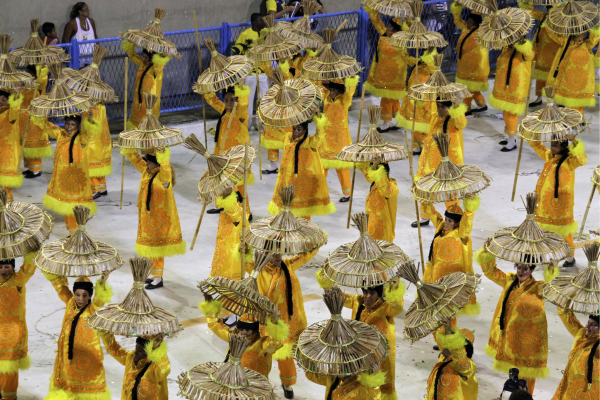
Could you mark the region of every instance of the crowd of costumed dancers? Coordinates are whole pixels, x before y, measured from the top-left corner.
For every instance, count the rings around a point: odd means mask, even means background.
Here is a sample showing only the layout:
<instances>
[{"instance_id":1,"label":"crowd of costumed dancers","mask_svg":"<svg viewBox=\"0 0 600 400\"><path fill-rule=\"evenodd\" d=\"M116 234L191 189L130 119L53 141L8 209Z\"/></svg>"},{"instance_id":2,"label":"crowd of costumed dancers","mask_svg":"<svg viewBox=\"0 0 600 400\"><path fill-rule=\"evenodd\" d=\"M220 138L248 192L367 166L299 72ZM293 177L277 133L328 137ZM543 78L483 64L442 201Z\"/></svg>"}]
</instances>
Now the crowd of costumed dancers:
<instances>
[{"instance_id":1,"label":"crowd of costumed dancers","mask_svg":"<svg viewBox=\"0 0 600 400\"><path fill-rule=\"evenodd\" d=\"M560 318L575 340L553 399L597 399L600 395L598 364L600 286L599 243L592 241L583 247L589 266L575 276L558 276L558 265L574 267L574 186L576 169L587 162L584 145L576 136L587 128L582 108L595 106L594 47L599 43L598 7L587 1L552 2L529 0L515 8L500 9L494 0L457 0L450 6L455 24L462 32L456 46L456 82L449 81L441 69L446 38L421 24L422 1L366 0L364 6L380 36L362 95L358 134L353 144L347 117L362 67L354 58L337 53L331 45L344 25L322 29L322 36L312 31L311 17L321 7L316 1L302 1L302 17L292 22L274 20L282 11L281 1L268 0L268 16L255 15L229 57L219 54L210 38L203 43L210 54L210 65L202 69L192 89L220 114L210 152L205 128L204 140L159 123L163 71L171 59L180 57L176 46L164 36L160 22L167 12L157 7L154 20L144 30L132 29L121 34L123 52L137 68L131 111L115 145L140 174L135 258L129 260L134 284L122 303L113 303L109 274L124 264L115 247L92 238L85 223L98 212L95 200L107 194L106 177L112 173L112 146L105 105L118 100L114 89L102 80L99 67L108 50L96 43L90 65L78 70L61 67L69 57L61 48L43 44L37 35L39 20L31 20L32 35L24 46L9 51L10 35L0 35L0 390L2 400L17 399L19 371L30 367L25 297L28 281L39 268L66 305L46 400L108 400L102 347L124 367L121 399L167 399L170 367L166 343L182 328L175 314L154 306L147 291L164 287L165 259L186 253L174 193L176 182L170 148L179 144L204 157L207 166L197 186L202 208L191 250L206 212L219 217L210 276L197 284L204 297L199 306L211 331L230 345L223 362L205 362L177 374L180 396L190 399L276 399L268 374L276 361L285 398L292 399L299 368L309 380L325 387L325 400L396 399L396 317L404 310L405 280L416 286L417 294L404 315L404 336L413 342L433 334L440 357L423 386L427 399L477 399L478 383L473 354L474 333L460 317L480 313L475 291L483 278L474 271L473 258L487 278L503 288L492 318L485 350L495 371L514 377L505 389L526 399L534 391L536 380L549 376L546 301L557 306ZM463 131L471 114L487 110L489 49L502 50L488 103L503 113L507 139L501 143L503 153L528 143L544 163L536 188L525 196L526 216L520 226L499 228L474 254L471 234L482 191L490 185L490 175L464 161ZM349 202L348 217L359 231L353 240L331 252L315 275L331 318L308 326L297 270L312 259L329 237L310 217L336 213L325 178L334 169L343 191L342 203ZM408 158L414 202L422 268L394 243L397 206L414 207L398 199L400 186L390 175L391 162ZM277 179L267 210L273 216L253 221L248 188L255 180L251 167L257 157L260 179ZM22 180L40 177L43 159L53 159L53 172L41 207L20 201ZM350 212L357 169L370 184L364 212ZM63 216L69 236L46 243L57 219L50 214ZM400 127L406 131L404 143L388 143L380 134ZM249 146L253 107L258 114L259 149ZM425 250L421 242L421 226L432 224L435 237ZM115 336L136 337L135 350L124 350ZM381 98L381 103L362 109L365 91ZM600 165L594 172L592 198L600 183ZM531 276L535 268L544 268L545 283ZM262 146L268 151L268 167L262 170ZM343 287L361 289L362 295L345 294ZM361 139L363 113L370 126ZM537 97L528 105L533 78ZM528 114L528 108L541 106L543 94L548 104ZM350 319L340 316L344 307L352 310ZM55 82L47 93L49 72ZM65 123L60 127L49 121L58 118ZM536 26L532 42L525 37ZM57 140L53 153L49 138Z\"/></svg>"}]
</instances>

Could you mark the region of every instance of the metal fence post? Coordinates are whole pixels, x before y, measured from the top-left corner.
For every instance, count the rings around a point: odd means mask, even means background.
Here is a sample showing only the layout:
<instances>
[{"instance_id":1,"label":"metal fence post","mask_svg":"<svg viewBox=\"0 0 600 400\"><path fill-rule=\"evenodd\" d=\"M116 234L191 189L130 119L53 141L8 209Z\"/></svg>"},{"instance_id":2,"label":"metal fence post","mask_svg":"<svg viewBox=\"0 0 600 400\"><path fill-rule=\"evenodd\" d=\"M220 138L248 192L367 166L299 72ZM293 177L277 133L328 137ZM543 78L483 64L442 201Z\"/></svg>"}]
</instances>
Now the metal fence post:
<instances>
[{"instance_id":1,"label":"metal fence post","mask_svg":"<svg viewBox=\"0 0 600 400\"><path fill-rule=\"evenodd\" d=\"M357 57L363 69L360 75L360 82L357 88L357 93L360 93L362 91L362 87L367 77L367 72L366 72L369 68L368 61L368 24L369 18L362 5L358 12L358 26L357 49L358 53Z\"/></svg>"},{"instance_id":2,"label":"metal fence post","mask_svg":"<svg viewBox=\"0 0 600 400\"><path fill-rule=\"evenodd\" d=\"M70 57L71 57L69 66L70 68L78 70L80 65L79 62L79 53L80 55L79 43L78 41L74 36L71 40L71 46Z\"/></svg>"},{"instance_id":3,"label":"metal fence post","mask_svg":"<svg viewBox=\"0 0 600 400\"><path fill-rule=\"evenodd\" d=\"M229 47L231 39L231 30L229 24L225 20L222 24L220 38L220 53L227 56L229 55Z\"/></svg>"}]
</instances>

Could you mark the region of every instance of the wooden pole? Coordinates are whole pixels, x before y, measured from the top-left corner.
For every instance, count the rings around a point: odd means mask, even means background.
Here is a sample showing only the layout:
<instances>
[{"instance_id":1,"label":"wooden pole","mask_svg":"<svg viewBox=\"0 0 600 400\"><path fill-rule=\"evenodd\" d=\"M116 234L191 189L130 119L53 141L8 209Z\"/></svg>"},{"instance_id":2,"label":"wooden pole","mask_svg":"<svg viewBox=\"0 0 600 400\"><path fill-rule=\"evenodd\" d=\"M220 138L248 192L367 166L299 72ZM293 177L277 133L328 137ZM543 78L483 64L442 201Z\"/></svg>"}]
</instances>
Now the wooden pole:
<instances>
[{"instance_id":1,"label":"wooden pole","mask_svg":"<svg viewBox=\"0 0 600 400\"><path fill-rule=\"evenodd\" d=\"M125 74L124 79L124 118L123 122L124 124L124 131L127 130L128 98L128 58L125 58L124 73ZM121 186L120 203L119 208L122 209L123 199L124 184L125 162L125 157L123 154L122 159L122 165Z\"/></svg>"},{"instance_id":2,"label":"wooden pole","mask_svg":"<svg viewBox=\"0 0 600 400\"><path fill-rule=\"evenodd\" d=\"M260 82L257 53L256 46L254 46L254 53L255 57L254 57L256 64L255 68L256 74L256 104L255 109L257 117L258 131L258 137L259 141L258 146L259 171L259 179L262 180L262 167L261 134L261 122L259 117L260 97ZM250 114L249 118L251 121L252 117Z\"/></svg>"},{"instance_id":3,"label":"wooden pole","mask_svg":"<svg viewBox=\"0 0 600 400\"><path fill-rule=\"evenodd\" d=\"M353 196L355 184L356 168L356 162L353 167L353 171L351 185L351 192L350 197L348 214L347 221L347 229L349 229L350 225L351 213L353 201ZM358 128L356 142L359 142L360 138L360 134L362 121L363 110L365 90L365 85L363 84L361 96L360 108L359 115Z\"/></svg>"},{"instance_id":4,"label":"wooden pole","mask_svg":"<svg viewBox=\"0 0 600 400\"><path fill-rule=\"evenodd\" d=\"M203 71L203 67L201 49L197 22L196 13L194 9L193 14L195 33L195 37L197 48L197 54L199 66L200 73L204 72ZM206 105L204 96L202 94L202 106L203 122L204 128L205 144L205 148L208 148L207 143L207 139L206 116ZM193 249L193 244L192 247Z\"/></svg>"},{"instance_id":5,"label":"wooden pole","mask_svg":"<svg viewBox=\"0 0 600 400\"><path fill-rule=\"evenodd\" d=\"M247 184L248 162L248 142L245 143L244 160L244 175L243 182L244 190L242 206L243 210L242 225L242 235L240 239L240 244L244 250L241 254L241 272L240 279L244 279L245 275L245 253L246 249L245 242L246 229L247 217L246 200L247 196Z\"/></svg>"},{"instance_id":6,"label":"wooden pole","mask_svg":"<svg viewBox=\"0 0 600 400\"><path fill-rule=\"evenodd\" d=\"M205 202L203 205L202 211L201 211L199 219L192 242L190 247L190 251L193 251L194 247L199 231L203 218L203 216L205 213L206 208L208 203Z\"/></svg>"},{"instance_id":7,"label":"wooden pole","mask_svg":"<svg viewBox=\"0 0 600 400\"><path fill-rule=\"evenodd\" d=\"M588 214L595 192L596 191L598 186L595 183L592 188L592 189L586 209L582 222L580 230L576 238L574 239L578 240L582 240L583 231L585 226Z\"/></svg>"},{"instance_id":8,"label":"wooden pole","mask_svg":"<svg viewBox=\"0 0 600 400\"><path fill-rule=\"evenodd\" d=\"M517 184L518 177L524 142L523 138L521 136L520 140L519 147L518 159L514 179L513 189L512 191L511 202L514 202ZM524 115L523 116L523 120L527 116L531 92L531 88L533 80L534 73L536 65L536 59L532 63L532 67L527 98L526 98Z\"/></svg>"}]
</instances>

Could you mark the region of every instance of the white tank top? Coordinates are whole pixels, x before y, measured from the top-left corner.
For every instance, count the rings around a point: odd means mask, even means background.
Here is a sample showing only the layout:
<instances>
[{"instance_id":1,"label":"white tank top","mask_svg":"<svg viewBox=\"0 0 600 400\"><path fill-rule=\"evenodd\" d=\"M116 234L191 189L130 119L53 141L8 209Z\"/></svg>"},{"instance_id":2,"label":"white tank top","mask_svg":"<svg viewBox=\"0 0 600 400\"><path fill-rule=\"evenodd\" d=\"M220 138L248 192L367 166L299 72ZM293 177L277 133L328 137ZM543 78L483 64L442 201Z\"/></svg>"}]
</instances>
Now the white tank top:
<instances>
[{"instance_id":1,"label":"white tank top","mask_svg":"<svg viewBox=\"0 0 600 400\"><path fill-rule=\"evenodd\" d=\"M84 31L81 26L80 20L77 16L75 19L77 24L77 31L74 37L79 42L83 41L94 40L95 38L95 33L92 25L89 19L86 17L86 22L89 29ZM91 62L91 57L93 53L94 44L79 44L80 60L80 66L92 63Z\"/></svg>"}]
</instances>

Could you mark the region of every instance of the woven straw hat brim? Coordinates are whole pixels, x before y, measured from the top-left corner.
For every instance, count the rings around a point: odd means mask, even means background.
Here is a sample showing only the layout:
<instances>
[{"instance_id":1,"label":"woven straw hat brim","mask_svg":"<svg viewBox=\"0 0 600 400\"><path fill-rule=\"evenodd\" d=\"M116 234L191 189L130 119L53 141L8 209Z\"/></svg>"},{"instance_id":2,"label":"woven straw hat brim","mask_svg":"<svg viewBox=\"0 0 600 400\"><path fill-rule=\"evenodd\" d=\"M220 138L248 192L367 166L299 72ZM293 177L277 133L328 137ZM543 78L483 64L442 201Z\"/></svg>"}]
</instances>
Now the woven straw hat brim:
<instances>
[{"instance_id":1,"label":"woven straw hat brim","mask_svg":"<svg viewBox=\"0 0 600 400\"><path fill-rule=\"evenodd\" d=\"M157 307L150 311L142 314L137 314L129 312L123 310L119 304L111 304L96 311L87 321L88 327L99 331L128 337L139 336L154 336L161 333L171 335L181 330L181 326L178 321L176 316L162 309Z\"/></svg>"},{"instance_id":2,"label":"woven straw hat brim","mask_svg":"<svg viewBox=\"0 0 600 400\"><path fill-rule=\"evenodd\" d=\"M5 219L5 229L0 234L0 260L7 259L12 259L21 257L33 251L39 250L43 242L48 239L53 225L52 219L50 215L37 206L31 204L13 201L6 206L6 211L0 217Z\"/></svg>"},{"instance_id":3,"label":"woven straw hat brim","mask_svg":"<svg viewBox=\"0 0 600 400\"><path fill-rule=\"evenodd\" d=\"M319 49L324 43L323 38L317 34L311 31L303 31L296 28L295 25L298 25L285 21L278 21L273 28L273 30L285 38L291 38L300 42L301 46L306 49L312 49L310 50Z\"/></svg>"},{"instance_id":4,"label":"woven straw hat brim","mask_svg":"<svg viewBox=\"0 0 600 400\"><path fill-rule=\"evenodd\" d=\"M291 58L303 50L301 43L297 40L292 38L284 38L283 42L273 45L269 45L265 43L256 46L249 55L253 60L255 57L256 52L256 61L261 62L277 61ZM264 40L267 41L268 37Z\"/></svg>"},{"instance_id":5,"label":"woven straw hat brim","mask_svg":"<svg viewBox=\"0 0 600 400\"><path fill-rule=\"evenodd\" d=\"M241 145L237 145L227 150L221 155L226 157L230 157L226 167L215 176L211 176L209 169L205 170L198 184L199 196L199 201L207 203L214 201L218 197L222 195L226 190L237 185L243 180L244 170L244 157L245 147ZM248 164L250 166L255 156L255 148L248 146Z\"/></svg>"},{"instance_id":6,"label":"woven straw hat brim","mask_svg":"<svg viewBox=\"0 0 600 400\"><path fill-rule=\"evenodd\" d=\"M246 242L254 248L262 250L271 253L293 255L307 253L319 248L326 244L329 236L313 222L302 218L297 218L292 215L289 216L297 222L298 226L291 230L286 230L274 229L270 223L279 216L264 218L252 223L249 228L246 235Z\"/></svg>"},{"instance_id":7,"label":"woven straw hat brim","mask_svg":"<svg viewBox=\"0 0 600 400\"><path fill-rule=\"evenodd\" d=\"M483 20L477 32L476 39L479 45L485 48L494 49L498 50L515 43L527 34L534 24L534 21L529 11L519 8L505 8L487 16ZM499 26L492 26L501 21L496 19L499 17L506 18L507 23Z\"/></svg>"},{"instance_id":8,"label":"woven straw hat brim","mask_svg":"<svg viewBox=\"0 0 600 400\"><path fill-rule=\"evenodd\" d=\"M348 77L356 75L361 69L360 63L353 58L345 55L341 55L337 53L330 48L323 51L319 56L307 60L303 65L302 76L310 80L316 81L342 79ZM333 57L336 61L332 63L323 61L326 57L327 51L334 55Z\"/></svg>"},{"instance_id":9,"label":"woven straw hat brim","mask_svg":"<svg viewBox=\"0 0 600 400\"><path fill-rule=\"evenodd\" d=\"M533 6L555 6L564 2L566 0L523 0L522 3Z\"/></svg>"},{"instance_id":10,"label":"woven straw hat brim","mask_svg":"<svg viewBox=\"0 0 600 400\"><path fill-rule=\"evenodd\" d=\"M416 20L408 31L402 31L394 33L388 40L388 44L395 47L414 49L425 49L431 47L446 47L448 44L443 35L437 32L428 31L419 20Z\"/></svg>"},{"instance_id":11,"label":"woven straw hat brim","mask_svg":"<svg viewBox=\"0 0 600 400\"><path fill-rule=\"evenodd\" d=\"M120 147L128 149L148 150L160 147L171 147L183 143L185 140L181 130L173 128L169 128L162 125L156 117L152 114L153 105L156 100L155 96L147 96L146 103L149 107L146 112L146 114L135 129L127 130L120 133L117 144Z\"/></svg>"},{"instance_id":12,"label":"woven straw hat brim","mask_svg":"<svg viewBox=\"0 0 600 400\"><path fill-rule=\"evenodd\" d=\"M441 289L442 293L434 303L426 307L420 307L418 299L411 305L405 315L405 323L404 336L411 340L415 341L425 337L436 330L465 306L476 290L478 282L478 277L458 272L444 276L434 284Z\"/></svg>"},{"instance_id":13,"label":"woven straw hat brim","mask_svg":"<svg viewBox=\"0 0 600 400\"><path fill-rule=\"evenodd\" d=\"M0 57L0 89L7 91L13 91L21 89L25 89L35 87L36 83L35 77L28 73L16 70L11 63L10 63L6 54L2 54Z\"/></svg>"},{"instance_id":14,"label":"woven straw hat brim","mask_svg":"<svg viewBox=\"0 0 600 400\"><path fill-rule=\"evenodd\" d=\"M461 171L460 176L456 178L442 179L437 178L435 171L422 177L411 190L414 200L423 201L432 203L454 201L464 198L468 194L476 194L488 187L492 178L476 166L468 165L453 165Z\"/></svg>"},{"instance_id":15,"label":"woven straw hat brim","mask_svg":"<svg viewBox=\"0 0 600 400\"><path fill-rule=\"evenodd\" d=\"M345 324L353 330L354 337L350 343L333 346L328 344L321 340L321 333L331 320L325 320L311 325L301 333L298 343L293 352L296 361L299 367L312 373L330 376L352 376L368 370L371 366L380 362L389 354L387 342L381 333L372 327L360 321L344 320Z\"/></svg>"},{"instance_id":16,"label":"woven straw hat brim","mask_svg":"<svg viewBox=\"0 0 600 400\"><path fill-rule=\"evenodd\" d=\"M180 58L181 56L177 50L177 46L163 35L157 36L150 35L142 30L136 29L132 29L120 34L121 38L149 51L161 54L161 55L176 58Z\"/></svg>"},{"instance_id":17,"label":"woven straw hat brim","mask_svg":"<svg viewBox=\"0 0 600 400\"><path fill-rule=\"evenodd\" d=\"M109 103L118 101L115 91L110 85L102 81L94 81L86 78L79 71L69 68L65 68L63 71L63 82L70 88L76 91L81 91L89 94L91 98L97 101L103 101Z\"/></svg>"},{"instance_id":18,"label":"woven straw hat brim","mask_svg":"<svg viewBox=\"0 0 600 400\"><path fill-rule=\"evenodd\" d=\"M555 233L541 229L534 221L529 221L536 225L529 227L533 230L539 230L539 234L536 234L537 240L525 240L514 235L514 233L517 229L523 227L509 227L500 229L493 234L491 242L486 248L487 251L500 258L514 263L531 264L546 264L556 259L560 260L566 258L569 252L569 247L565 240L559 235Z\"/></svg>"},{"instance_id":19,"label":"woven straw hat brim","mask_svg":"<svg viewBox=\"0 0 600 400\"><path fill-rule=\"evenodd\" d=\"M340 160L359 163L370 162L379 157L383 162L388 163L394 161L403 160L408 158L408 153L403 145L392 143L386 143L382 145L377 145L371 144L369 138L376 130L371 129L367 134L364 139L359 142L344 147L337 156Z\"/></svg>"},{"instance_id":20,"label":"woven straw hat brim","mask_svg":"<svg viewBox=\"0 0 600 400\"><path fill-rule=\"evenodd\" d=\"M350 253L353 246L356 242L347 243L334 250L326 260L323 265L323 271L328 278L337 284L348 287L359 288L367 288L384 284L397 276L399 265L409 262L409 257L397 246L392 243L381 240L375 241L381 250L381 253L377 259L365 261L352 259Z\"/></svg>"},{"instance_id":21,"label":"woven straw hat brim","mask_svg":"<svg viewBox=\"0 0 600 400\"><path fill-rule=\"evenodd\" d=\"M382 14L394 17L412 17L413 15L412 11L407 1L403 0L363 0L363 5L376 11Z\"/></svg>"},{"instance_id":22,"label":"woven straw hat brim","mask_svg":"<svg viewBox=\"0 0 600 400\"><path fill-rule=\"evenodd\" d=\"M473 12L480 15L487 15L492 13L495 11L488 6L485 1L479 0L457 0L457 3L469 9Z\"/></svg>"},{"instance_id":23,"label":"woven straw hat brim","mask_svg":"<svg viewBox=\"0 0 600 400\"><path fill-rule=\"evenodd\" d=\"M574 276L560 276L545 284L543 293L546 300L560 307L571 311L591 315L598 315L600 304L600 272L597 267L588 267L578 275Z\"/></svg>"},{"instance_id":24,"label":"woven straw hat brim","mask_svg":"<svg viewBox=\"0 0 600 400\"><path fill-rule=\"evenodd\" d=\"M596 185L600 185L600 163L595 169L591 179L592 183Z\"/></svg>"},{"instance_id":25,"label":"woven straw hat brim","mask_svg":"<svg viewBox=\"0 0 600 400\"><path fill-rule=\"evenodd\" d=\"M101 275L105 270L110 272L119 268L123 265L123 260L118 254L115 248L103 242L93 241L96 247L96 251L86 254L77 254L65 251L64 247L70 238L65 238L50 242L44 246L35 259L36 266L41 270L47 273L60 276L75 277L92 276Z\"/></svg>"},{"instance_id":26,"label":"woven straw hat brim","mask_svg":"<svg viewBox=\"0 0 600 400\"><path fill-rule=\"evenodd\" d=\"M530 114L522 120L519 126L519 136L524 139L531 141L548 142L559 140L572 140L587 127L587 122L584 118L581 113L576 110L568 108L558 108L555 104L551 104L542 109ZM555 116L551 121L545 121L539 118L548 115Z\"/></svg>"},{"instance_id":27,"label":"woven straw hat brim","mask_svg":"<svg viewBox=\"0 0 600 400\"><path fill-rule=\"evenodd\" d=\"M214 380L213 375L218 369L222 367L226 363L220 363L211 362L198 365L188 371L181 373L178 378L178 382L181 395L191 400L275 400L277 399L267 378L257 372L247 368L243 368L244 373L247 380L247 386L240 388L235 388L222 385Z\"/></svg>"},{"instance_id":28,"label":"woven straw hat brim","mask_svg":"<svg viewBox=\"0 0 600 400\"><path fill-rule=\"evenodd\" d=\"M466 85L448 82L442 86L435 86L431 85L433 75L431 76L428 82L415 84L411 87L407 93L407 96L413 100L430 102L443 101L461 100L471 96L471 94ZM433 74L439 73L443 75L442 71L437 71Z\"/></svg>"},{"instance_id":29,"label":"woven straw hat brim","mask_svg":"<svg viewBox=\"0 0 600 400\"><path fill-rule=\"evenodd\" d=\"M70 56L60 47L49 45L42 49L27 50L25 47L20 47L13 50L8 53L10 62L19 66L46 64L64 63L70 60Z\"/></svg>"},{"instance_id":30,"label":"woven straw hat brim","mask_svg":"<svg viewBox=\"0 0 600 400\"><path fill-rule=\"evenodd\" d=\"M254 316L261 324L265 324L268 317L278 316L278 310L274 303L268 298L258 292L258 287L256 283L256 279L251 276L241 281L235 281L224 277L214 276L202 281L198 283L197 287L201 290L204 295L210 295L216 300L220 301L225 309L237 315L250 314Z\"/></svg>"},{"instance_id":31,"label":"woven straw hat brim","mask_svg":"<svg viewBox=\"0 0 600 400\"><path fill-rule=\"evenodd\" d=\"M290 98L290 104L280 104L276 101L282 89L280 85L276 84L269 88L262 98L259 106L258 115L261 121L266 125L281 128L291 127L312 119L315 113L319 109L322 99L322 93L319 87L315 85L307 79L295 78L284 82L287 91L290 91L294 98Z\"/></svg>"},{"instance_id":32,"label":"woven straw hat brim","mask_svg":"<svg viewBox=\"0 0 600 400\"><path fill-rule=\"evenodd\" d=\"M67 97L59 99L53 99L51 95L52 93L34 98L31 102L28 108L28 113L33 116L42 118L63 117L73 115L78 115L93 108L95 104L95 102L88 93L77 91L69 90L70 92ZM59 83L65 86L63 82Z\"/></svg>"},{"instance_id":33,"label":"woven straw hat brim","mask_svg":"<svg viewBox=\"0 0 600 400\"><path fill-rule=\"evenodd\" d=\"M231 86L233 86L241 79L246 77L253 69L252 61L246 56L237 55L235 56L227 57L227 66L218 71L212 71L208 68L201 74L193 86L193 91L202 95L217 92Z\"/></svg>"},{"instance_id":34,"label":"woven straw hat brim","mask_svg":"<svg viewBox=\"0 0 600 400\"><path fill-rule=\"evenodd\" d=\"M600 19L598 6L588 1L570 1L557 5L550 11L546 20L547 26L550 30L560 35L577 35L588 31L597 26Z\"/></svg>"}]
</instances>

